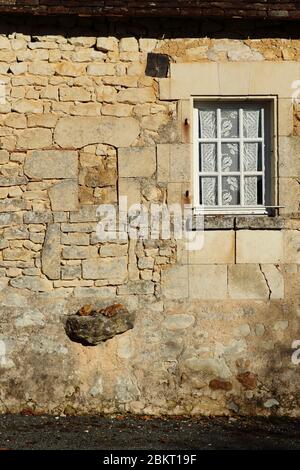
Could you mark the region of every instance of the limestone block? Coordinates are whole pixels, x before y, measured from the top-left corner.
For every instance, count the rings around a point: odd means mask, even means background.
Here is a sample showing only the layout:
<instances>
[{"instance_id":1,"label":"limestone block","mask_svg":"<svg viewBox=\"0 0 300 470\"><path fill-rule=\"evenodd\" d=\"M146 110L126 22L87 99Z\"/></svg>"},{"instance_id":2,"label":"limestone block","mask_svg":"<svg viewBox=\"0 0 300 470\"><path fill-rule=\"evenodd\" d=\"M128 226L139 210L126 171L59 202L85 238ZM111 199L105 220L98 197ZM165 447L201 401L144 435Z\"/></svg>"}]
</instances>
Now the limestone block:
<instances>
[{"instance_id":1,"label":"limestone block","mask_svg":"<svg viewBox=\"0 0 300 470\"><path fill-rule=\"evenodd\" d=\"M57 122L58 118L58 116L54 114L31 114L27 116L27 123L28 127L37 127L54 128Z\"/></svg>"},{"instance_id":2,"label":"limestone block","mask_svg":"<svg viewBox=\"0 0 300 470\"><path fill-rule=\"evenodd\" d=\"M61 244L66 245L78 245L85 246L89 245L89 241L90 241L89 235L84 233L78 233L74 232L76 233L70 233L66 234L62 233L61 236Z\"/></svg>"},{"instance_id":3,"label":"limestone block","mask_svg":"<svg viewBox=\"0 0 300 470\"><path fill-rule=\"evenodd\" d=\"M23 277L18 277L11 280L10 283L11 286L16 288L23 289L27 289L31 290L35 292L48 292L52 290L52 285L51 281L35 276L21 276Z\"/></svg>"},{"instance_id":4,"label":"limestone block","mask_svg":"<svg viewBox=\"0 0 300 470\"><path fill-rule=\"evenodd\" d=\"M102 279L126 279L127 275L127 257L121 257L119 258L115 258L87 259L82 261L83 277L85 279L99 280Z\"/></svg>"},{"instance_id":5,"label":"limestone block","mask_svg":"<svg viewBox=\"0 0 300 470\"><path fill-rule=\"evenodd\" d=\"M119 257L126 256L128 253L128 249L127 245L111 244L107 244L100 247L100 256L103 257Z\"/></svg>"},{"instance_id":6,"label":"limestone block","mask_svg":"<svg viewBox=\"0 0 300 470\"><path fill-rule=\"evenodd\" d=\"M188 280L188 266L175 266L166 269L162 271L161 276L161 283L162 295L167 299L181 299L188 298L189 293Z\"/></svg>"},{"instance_id":7,"label":"limestone block","mask_svg":"<svg viewBox=\"0 0 300 470\"><path fill-rule=\"evenodd\" d=\"M8 163L9 159L9 152L6 150L0 150L0 163L1 165L4 164Z\"/></svg>"},{"instance_id":8,"label":"limestone block","mask_svg":"<svg viewBox=\"0 0 300 470\"><path fill-rule=\"evenodd\" d=\"M74 63L66 61L67 62L61 62L56 65L56 69L55 70L57 75L64 76L75 77L84 75L86 70L86 65L84 64L78 63Z\"/></svg>"},{"instance_id":9,"label":"limestone block","mask_svg":"<svg viewBox=\"0 0 300 470\"><path fill-rule=\"evenodd\" d=\"M154 265L154 259L150 257L143 257L138 259L138 265L139 269L153 269Z\"/></svg>"},{"instance_id":10,"label":"limestone block","mask_svg":"<svg viewBox=\"0 0 300 470\"><path fill-rule=\"evenodd\" d=\"M45 275L50 279L60 279L60 255L61 251L60 240L60 226L57 222L53 224L49 224L46 231L46 234L41 256L42 270Z\"/></svg>"},{"instance_id":11,"label":"limestone block","mask_svg":"<svg viewBox=\"0 0 300 470\"><path fill-rule=\"evenodd\" d=\"M13 111L24 114L29 113L35 113L42 114L43 112L43 104L41 101L37 100L20 99L18 100L12 104L12 111Z\"/></svg>"},{"instance_id":12,"label":"limestone block","mask_svg":"<svg viewBox=\"0 0 300 470\"><path fill-rule=\"evenodd\" d=\"M117 289L117 294L120 295L150 295L154 294L154 283L150 281L142 281L142 280L138 282L134 281L130 281L125 285L119 286Z\"/></svg>"},{"instance_id":13,"label":"limestone block","mask_svg":"<svg viewBox=\"0 0 300 470\"><path fill-rule=\"evenodd\" d=\"M284 232L284 263L296 264L300 264L300 231L296 230L289 230Z\"/></svg>"},{"instance_id":14,"label":"limestone block","mask_svg":"<svg viewBox=\"0 0 300 470\"><path fill-rule=\"evenodd\" d=\"M189 297L192 299L226 299L227 295L227 266L223 265L188 265L189 287Z\"/></svg>"},{"instance_id":15,"label":"limestone block","mask_svg":"<svg viewBox=\"0 0 300 470\"><path fill-rule=\"evenodd\" d=\"M132 113L132 106L130 105L124 104L119 103L119 104L104 104L101 110L102 115L114 116L121 117L126 117L131 115Z\"/></svg>"},{"instance_id":16,"label":"limestone block","mask_svg":"<svg viewBox=\"0 0 300 470\"><path fill-rule=\"evenodd\" d=\"M14 75L21 75L26 73L28 68L28 66L27 64L23 62L18 62L20 63L15 63L10 65L10 70L13 74Z\"/></svg>"},{"instance_id":17,"label":"limestone block","mask_svg":"<svg viewBox=\"0 0 300 470\"><path fill-rule=\"evenodd\" d=\"M118 93L117 98L118 102L120 102L132 104L144 103L149 102L155 102L155 94L153 89L151 88L129 88L127 89L122 90Z\"/></svg>"},{"instance_id":18,"label":"limestone block","mask_svg":"<svg viewBox=\"0 0 300 470\"><path fill-rule=\"evenodd\" d=\"M280 62L263 61L251 64L251 77L250 81L249 94L278 94L280 98L292 99L291 98L292 91L291 86L295 79L299 73L299 63L290 61ZM273 77L271 81L269 77Z\"/></svg>"},{"instance_id":19,"label":"limestone block","mask_svg":"<svg viewBox=\"0 0 300 470\"><path fill-rule=\"evenodd\" d=\"M54 65L47 63L49 62L43 61L36 61L30 64L29 63L28 69L29 73L34 75L49 76L54 75L55 71Z\"/></svg>"},{"instance_id":20,"label":"limestone block","mask_svg":"<svg viewBox=\"0 0 300 470\"><path fill-rule=\"evenodd\" d=\"M244 265L233 265L228 267L228 287L229 297L233 299L260 299L265 300L269 299L270 293L265 277L259 265L255 264L246 264Z\"/></svg>"},{"instance_id":21,"label":"limestone block","mask_svg":"<svg viewBox=\"0 0 300 470\"><path fill-rule=\"evenodd\" d=\"M96 246L64 246L62 250L62 255L64 259L70 260L74 260L90 258L99 256L98 255L98 251Z\"/></svg>"},{"instance_id":22,"label":"limestone block","mask_svg":"<svg viewBox=\"0 0 300 470\"><path fill-rule=\"evenodd\" d=\"M270 264L265 264L261 265L261 269L266 281L269 288L269 293L270 299L284 299L284 279L281 270L278 266Z\"/></svg>"},{"instance_id":23,"label":"limestone block","mask_svg":"<svg viewBox=\"0 0 300 470\"><path fill-rule=\"evenodd\" d=\"M27 209L26 201L22 200L14 199L8 199L6 200L1 200L0 203L0 212L16 212Z\"/></svg>"},{"instance_id":24,"label":"limestone block","mask_svg":"<svg viewBox=\"0 0 300 470\"><path fill-rule=\"evenodd\" d=\"M77 152L71 151L49 150L39 151L29 152L26 157L24 168L24 172L28 177L38 179L73 179L77 178L78 168L78 159Z\"/></svg>"},{"instance_id":25,"label":"limestone block","mask_svg":"<svg viewBox=\"0 0 300 470\"><path fill-rule=\"evenodd\" d=\"M119 44L120 52L138 52L139 48L137 39L134 37L126 37L128 38L123 38L121 39Z\"/></svg>"},{"instance_id":26,"label":"limestone block","mask_svg":"<svg viewBox=\"0 0 300 470\"><path fill-rule=\"evenodd\" d=\"M27 224L42 224L49 223L53 222L53 214L49 211L37 212L33 211L27 212L25 212L24 217L24 223Z\"/></svg>"},{"instance_id":27,"label":"limestone block","mask_svg":"<svg viewBox=\"0 0 300 470\"><path fill-rule=\"evenodd\" d=\"M279 163L279 177L300 177L300 157L299 159L300 151L300 137L279 137L279 156L280 154Z\"/></svg>"},{"instance_id":28,"label":"limestone block","mask_svg":"<svg viewBox=\"0 0 300 470\"><path fill-rule=\"evenodd\" d=\"M138 83L138 81L137 77L133 76L128 76L124 75L126 76L110 76L104 77L102 78L102 82L106 85L116 86L120 86L126 88L132 88L137 87Z\"/></svg>"},{"instance_id":29,"label":"limestone block","mask_svg":"<svg viewBox=\"0 0 300 470\"><path fill-rule=\"evenodd\" d=\"M73 45L76 46L78 46L86 48L90 48L94 46L96 42L96 38L94 37L79 36L77 37L68 38L68 42Z\"/></svg>"},{"instance_id":30,"label":"limestone block","mask_svg":"<svg viewBox=\"0 0 300 470\"><path fill-rule=\"evenodd\" d=\"M96 118L91 117L87 117L83 119L79 117L64 117L59 120L54 133L54 140L60 147L75 148L80 148L92 144L103 143L120 147L126 147L131 145L139 135L139 124L137 120L131 117L125 118L109 117L105 116Z\"/></svg>"},{"instance_id":31,"label":"limestone block","mask_svg":"<svg viewBox=\"0 0 300 470\"><path fill-rule=\"evenodd\" d=\"M98 39L97 37L96 48L98 50L104 52L110 52L108 51L114 52L118 50L118 42L117 38L113 37L99 37Z\"/></svg>"},{"instance_id":32,"label":"limestone block","mask_svg":"<svg viewBox=\"0 0 300 470\"><path fill-rule=\"evenodd\" d=\"M75 232L86 233L90 233L95 232L95 224L96 223L93 222L89 223L63 223L61 224L61 228L62 232L71 233Z\"/></svg>"},{"instance_id":33,"label":"limestone block","mask_svg":"<svg viewBox=\"0 0 300 470\"><path fill-rule=\"evenodd\" d=\"M31 252L28 250L21 247L19 248L15 247L17 248L7 248L3 249L3 260L6 261L26 261L30 260L33 256Z\"/></svg>"},{"instance_id":34,"label":"limestone block","mask_svg":"<svg viewBox=\"0 0 300 470\"><path fill-rule=\"evenodd\" d=\"M48 147L52 145L52 134L51 130L43 128L35 128L33 129L27 129L22 131L18 134L17 145L18 149L23 149L27 150L34 149L39 149Z\"/></svg>"},{"instance_id":35,"label":"limestone block","mask_svg":"<svg viewBox=\"0 0 300 470\"><path fill-rule=\"evenodd\" d=\"M111 63L94 63L87 66L87 74L93 76L101 76L99 77L106 76L113 76L115 73L115 65Z\"/></svg>"},{"instance_id":36,"label":"limestone block","mask_svg":"<svg viewBox=\"0 0 300 470\"><path fill-rule=\"evenodd\" d=\"M11 45L10 41L7 37L1 36L0 37L0 49L11 49Z\"/></svg>"},{"instance_id":37,"label":"limestone block","mask_svg":"<svg viewBox=\"0 0 300 470\"><path fill-rule=\"evenodd\" d=\"M61 276L63 280L67 280L80 279L81 277L81 265L68 265L61 268Z\"/></svg>"},{"instance_id":38,"label":"limestone block","mask_svg":"<svg viewBox=\"0 0 300 470\"><path fill-rule=\"evenodd\" d=\"M157 44L157 40L156 39L142 38L140 39L139 40L139 45L141 52L152 52L155 48Z\"/></svg>"},{"instance_id":39,"label":"limestone block","mask_svg":"<svg viewBox=\"0 0 300 470\"><path fill-rule=\"evenodd\" d=\"M227 231L203 231L203 246L200 250L190 251L188 253L189 264L231 264L235 262L235 232L231 230Z\"/></svg>"},{"instance_id":40,"label":"limestone block","mask_svg":"<svg viewBox=\"0 0 300 470\"><path fill-rule=\"evenodd\" d=\"M118 165L119 173L120 177L151 177L156 170L156 151L155 147L133 147L129 148L120 148L118 152Z\"/></svg>"},{"instance_id":41,"label":"limestone block","mask_svg":"<svg viewBox=\"0 0 300 470\"><path fill-rule=\"evenodd\" d=\"M86 102L90 101L91 97L91 95L89 91L82 87L64 87L66 86L59 88L60 101L73 101Z\"/></svg>"},{"instance_id":42,"label":"limestone block","mask_svg":"<svg viewBox=\"0 0 300 470\"><path fill-rule=\"evenodd\" d=\"M283 235L281 231L269 230L241 230L236 232L236 263L253 263L276 264L282 262L283 254Z\"/></svg>"},{"instance_id":43,"label":"limestone block","mask_svg":"<svg viewBox=\"0 0 300 470\"><path fill-rule=\"evenodd\" d=\"M5 118L5 126L6 126L18 129L23 129L27 127L27 121L25 116L18 113L9 113Z\"/></svg>"},{"instance_id":44,"label":"limestone block","mask_svg":"<svg viewBox=\"0 0 300 470\"><path fill-rule=\"evenodd\" d=\"M54 185L50 188L48 192L51 204L52 211L75 211L78 207L79 202L78 197L78 185L77 180L65 180Z\"/></svg>"}]
</instances>

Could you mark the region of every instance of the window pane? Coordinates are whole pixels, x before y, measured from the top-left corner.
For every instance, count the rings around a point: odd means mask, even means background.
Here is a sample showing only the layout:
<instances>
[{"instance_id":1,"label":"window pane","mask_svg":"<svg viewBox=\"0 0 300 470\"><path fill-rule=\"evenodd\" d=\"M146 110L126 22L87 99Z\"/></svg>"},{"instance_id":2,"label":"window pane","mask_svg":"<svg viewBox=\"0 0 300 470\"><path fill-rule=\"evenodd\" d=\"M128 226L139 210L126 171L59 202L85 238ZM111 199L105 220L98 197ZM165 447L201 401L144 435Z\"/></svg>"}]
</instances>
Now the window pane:
<instances>
[{"instance_id":1,"label":"window pane","mask_svg":"<svg viewBox=\"0 0 300 470\"><path fill-rule=\"evenodd\" d=\"M200 144L199 146L200 160L200 171L202 172L217 171L217 148L216 144L208 144L204 143L206 144Z\"/></svg>"},{"instance_id":2,"label":"window pane","mask_svg":"<svg viewBox=\"0 0 300 470\"><path fill-rule=\"evenodd\" d=\"M261 120L260 118L261 114L260 110L244 110L243 113L243 125L244 137L247 138L254 138L261 137Z\"/></svg>"},{"instance_id":3,"label":"window pane","mask_svg":"<svg viewBox=\"0 0 300 470\"><path fill-rule=\"evenodd\" d=\"M263 203L262 199L262 176L257 176L259 177L245 177L244 184L244 195L245 205L252 206L258 205Z\"/></svg>"},{"instance_id":4,"label":"window pane","mask_svg":"<svg viewBox=\"0 0 300 470\"><path fill-rule=\"evenodd\" d=\"M239 205L240 203L240 178L236 176L225 176L227 177L222 177L222 203L224 206L233 205Z\"/></svg>"},{"instance_id":5,"label":"window pane","mask_svg":"<svg viewBox=\"0 0 300 470\"><path fill-rule=\"evenodd\" d=\"M261 144L259 143L244 143L244 171L262 171L262 157Z\"/></svg>"},{"instance_id":6,"label":"window pane","mask_svg":"<svg viewBox=\"0 0 300 470\"><path fill-rule=\"evenodd\" d=\"M214 110L200 110L199 113L199 128L200 138L216 138L217 134L216 115L216 111Z\"/></svg>"},{"instance_id":7,"label":"window pane","mask_svg":"<svg viewBox=\"0 0 300 470\"><path fill-rule=\"evenodd\" d=\"M235 171L239 171L239 144L237 143L224 143L221 145L222 161L222 171L224 172L231 171L231 172Z\"/></svg>"},{"instance_id":8,"label":"window pane","mask_svg":"<svg viewBox=\"0 0 300 470\"><path fill-rule=\"evenodd\" d=\"M216 206L218 198L217 193L217 178L213 177L200 177L200 203L206 206Z\"/></svg>"},{"instance_id":9,"label":"window pane","mask_svg":"<svg viewBox=\"0 0 300 470\"><path fill-rule=\"evenodd\" d=\"M224 138L231 138L231 137L235 138L239 136L239 127L238 110L236 109L221 109L221 137Z\"/></svg>"}]
</instances>

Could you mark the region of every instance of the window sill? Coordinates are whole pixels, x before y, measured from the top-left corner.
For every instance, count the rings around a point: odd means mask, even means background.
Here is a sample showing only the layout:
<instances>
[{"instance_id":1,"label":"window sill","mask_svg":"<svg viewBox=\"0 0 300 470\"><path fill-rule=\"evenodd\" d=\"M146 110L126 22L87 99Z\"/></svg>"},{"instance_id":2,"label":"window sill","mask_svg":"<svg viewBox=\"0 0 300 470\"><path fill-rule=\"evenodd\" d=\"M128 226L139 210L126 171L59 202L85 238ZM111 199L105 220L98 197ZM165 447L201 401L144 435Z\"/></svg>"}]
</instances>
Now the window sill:
<instances>
[{"instance_id":1,"label":"window sill","mask_svg":"<svg viewBox=\"0 0 300 470\"><path fill-rule=\"evenodd\" d=\"M244 230L248 229L255 230L280 230L284 229L285 225L285 218L278 216L271 217L266 215L251 215L247 216L237 215L204 215L204 230ZM197 230L197 217L201 220L201 216L195 214L193 217L193 230Z\"/></svg>"}]
</instances>

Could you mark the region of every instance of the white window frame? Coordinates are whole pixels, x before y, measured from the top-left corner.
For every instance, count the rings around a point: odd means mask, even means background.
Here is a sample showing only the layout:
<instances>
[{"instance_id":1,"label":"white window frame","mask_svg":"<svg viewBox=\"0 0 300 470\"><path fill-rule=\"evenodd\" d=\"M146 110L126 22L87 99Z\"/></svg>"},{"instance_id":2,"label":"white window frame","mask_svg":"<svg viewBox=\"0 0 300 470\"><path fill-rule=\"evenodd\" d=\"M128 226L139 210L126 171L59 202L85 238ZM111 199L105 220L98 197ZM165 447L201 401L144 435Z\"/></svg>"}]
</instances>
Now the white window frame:
<instances>
[{"instance_id":1,"label":"white window frame","mask_svg":"<svg viewBox=\"0 0 300 470\"><path fill-rule=\"evenodd\" d=\"M200 206L200 192L199 181L201 174L199 167L199 143L211 142L215 142L218 148L217 155L220 169L221 147L221 142L238 142L240 146L241 161L242 163L243 147L244 142L261 142L264 144L264 121L262 124L262 137L253 139L244 139L241 131L243 124L243 120L242 105L239 109L239 116L240 136L236 138L221 139L220 134L220 128L215 139L203 139L199 138L199 123L197 103L209 102L222 104L229 101L232 102L236 101L237 107L239 102L266 102L270 103L270 136L268 136L271 166L268 170L270 180L269 197L273 204L277 204L277 195L278 191L277 184L277 138L276 134L277 124L277 96L272 95L270 96L228 96L224 97L209 96L198 96L192 98L193 115L193 204L195 213L200 212L210 214L249 214L264 215L269 213L269 209L278 206L272 205L242 206L244 200L243 185L241 184L240 189L241 205L235 206L234 205L226 206L221 206L221 183L222 173L218 171L214 172L205 172L205 176L213 176L218 178L218 206ZM265 153L264 151L265 145L262 145L262 171L256 172L247 172L247 176L262 176L263 200L265 202L266 187ZM243 177L243 165L240 163L240 171L236 172L228 172L228 176L238 176ZM220 121L220 114L217 120L219 128ZM261 117L264 119L264 112ZM217 112L220 113L220 108Z\"/></svg>"}]
</instances>

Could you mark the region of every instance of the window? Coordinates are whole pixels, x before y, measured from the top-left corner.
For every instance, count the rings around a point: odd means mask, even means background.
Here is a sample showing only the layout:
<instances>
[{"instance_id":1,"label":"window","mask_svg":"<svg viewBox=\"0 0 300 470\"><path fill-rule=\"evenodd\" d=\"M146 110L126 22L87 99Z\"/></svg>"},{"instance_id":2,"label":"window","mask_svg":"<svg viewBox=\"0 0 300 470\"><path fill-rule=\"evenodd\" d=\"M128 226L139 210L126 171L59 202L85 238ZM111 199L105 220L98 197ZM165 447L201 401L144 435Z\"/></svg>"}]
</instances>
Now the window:
<instances>
[{"instance_id":1,"label":"window","mask_svg":"<svg viewBox=\"0 0 300 470\"><path fill-rule=\"evenodd\" d=\"M246 100L234 101L220 100L216 101L194 101L194 173L195 207L203 206L206 213L266 213L272 201L271 191L272 171L273 165L271 161L271 103L267 101Z\"/></svg>"}]
</instances>

